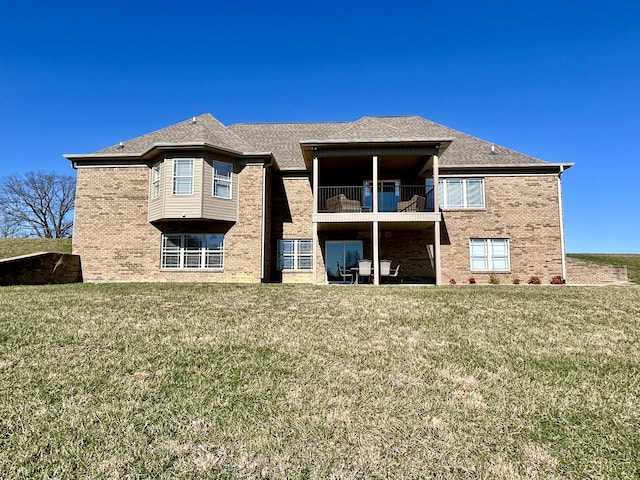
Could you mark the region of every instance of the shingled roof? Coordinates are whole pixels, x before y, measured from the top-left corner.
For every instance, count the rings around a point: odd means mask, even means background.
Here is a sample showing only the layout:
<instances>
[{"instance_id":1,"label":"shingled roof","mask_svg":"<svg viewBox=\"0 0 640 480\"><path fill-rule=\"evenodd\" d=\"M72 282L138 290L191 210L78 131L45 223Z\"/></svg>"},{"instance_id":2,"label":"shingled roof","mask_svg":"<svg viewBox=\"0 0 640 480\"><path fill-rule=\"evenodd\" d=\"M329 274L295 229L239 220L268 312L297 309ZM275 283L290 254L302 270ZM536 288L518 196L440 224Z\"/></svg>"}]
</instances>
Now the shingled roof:
<instances>
[{"instance_id":1,"label":"shingled roof","mask_svg":"<svg viewBox=\"0 0 640 480\"><path fill-rule=\"evenodd\" d=\"M305 170L305 165L301 149L301 142L337 143L398 142L451 142L440 158L440 166L445 167L514 167L550 165L549 163L491 143L417 116L365 117L353 122L283 123L250 123L225 126L210 114L204 114L188 120L104 149L85 157L142 156L157 146L201 144L219 148L240 154L271 154L282 170ZM68 155L71 160L79 155Z\"/></svg>"},{"instance_id":2,"label":"shingled roof","mask_svg":"<svg viewBox=\"0 0 640 480\"><path fill-rule=\"evenodd\" d=\"M207 113L176 124L99 151L95 154L109 154L120 155L143 154L155 146L169 144L206 144L241 153L253 151L250 144L238 136L211 115Z\"/></svg>"}]
</instances>

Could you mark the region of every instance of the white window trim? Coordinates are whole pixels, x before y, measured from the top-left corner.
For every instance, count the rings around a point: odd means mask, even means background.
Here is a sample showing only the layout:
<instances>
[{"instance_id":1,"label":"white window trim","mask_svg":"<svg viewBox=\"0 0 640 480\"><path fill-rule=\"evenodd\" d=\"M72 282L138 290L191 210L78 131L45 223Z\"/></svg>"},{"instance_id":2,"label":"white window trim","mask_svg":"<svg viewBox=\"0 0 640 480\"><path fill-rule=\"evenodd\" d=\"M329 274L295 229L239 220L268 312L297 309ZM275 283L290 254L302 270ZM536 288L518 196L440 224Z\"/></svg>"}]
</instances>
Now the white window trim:
<instances>
[{"instance_id":1,"label":"white window trim","mask_svg":"<svg viewBox=\"0 0 640 480\"><path fill-rule=\"evenodd\" d=\"M484 177L440 177L439 181L440 185L439 200L440 198L440 208L445 209L450 209L454 210L458 209L473 210L481 210L485 209L485 181ZM463 202L462 206L451 206L447 205L447 188L448 181L453 179L458 180L462 180L462 188ZM468 181L472 179L475 180L482 180L481 199L481 205L477 206L477 205L470 206L468 203Z\"/></svg>"},{"instance_id":2,"label":"white window trim","mask_svg":"<svg viewBox=\"0 0 640 480\"><path fill-rule=\"evenodd\" d=\"M469 247L470 269L473 272L510 272L510 240L507 238L471 238L469 241ZM484 269L473 269L473 263L474 257L472 247L474 241L483 241L485 245L486 256L483 256L484 259L488 268ZM495 268L494 262L495 256L493 253L493 245L495 241L501 241L505 242L506 248L506 268L500 269Z\"/></svg>"},{"instance_id":3,"label":"white window trim","mask_svg":"<svg viewBox=\"0 0 640 480\"><path fill-rule=\"evenodd\" d=\"M195 162L193 158L173 158L172 193L173 195L182 196L194 195L194 180L195 166ZM191 178L190 193L176 193L176 178ZM183 162L188 160L191 164L191 175L179 176L176 173L176 166L178 162Z\"/></svg>"},{"instance_id":4,"label":"white window trim","mask_svg":"<svg viewBox=\"0 0 640 480\"><path fill-rule=\"evenodd\" d=\"M226 162L215 160L212 163L212 196L217 198L230 199L233 197L232 189L233 187L233 164ZM216 164L222 164L226 165L230 167L230 174L228 178L219 176L216 175ZM229 184L228 185L229 196L216 195L216 182L225 183Z\"/></svg>"},{"instance_id":5,"label":"white window trim","mask_svg":"<svg viewBox=\"0 0 640 480\"><path fill-rule=\"evenodd\" d=\"M309 272L313 270L313 248L307 253L300 253L300 242L310 242L312 248L312 239L308 238L303 238L301 239L280 239L278 243L278 269L285 272L301 271L302 272ZM293 242L294 247L293 252L289 254L284 254L282 247L284 242ZM293 258L293 268L285 268L282 264L282 260L285 256L289 258ZM311 259L311 262L308 268L300 268L300 260L302 257Z\"/></svg>"},{"instance_id":6,"label":"white window trim","mask_svg":"<svg viewBox=\"0 0 640 480\"><path fill-rule=\"evenodd\" d=\"M172 271L180 270L185 271L220 271L224 270L224 234L162 234L161 247L160 266L161 270ZM186 238L190 236L196 236L205 237L208 235L218 235L222 236L221 249L207 249L205 238L200 239L202 247L199 250L200 262L198 267L189 267L185 266L185 260L187 251L194 254L195 250L188 250L186 247ZM221 255L221 265L213 267L206 266L207 255L212 253ZM179 260L177 266L165 265L165 255L174 253L179 255ZM165 240L170 237L179 237L179 247L175 249L166 248Z\"/></svg>"}]
</instances>

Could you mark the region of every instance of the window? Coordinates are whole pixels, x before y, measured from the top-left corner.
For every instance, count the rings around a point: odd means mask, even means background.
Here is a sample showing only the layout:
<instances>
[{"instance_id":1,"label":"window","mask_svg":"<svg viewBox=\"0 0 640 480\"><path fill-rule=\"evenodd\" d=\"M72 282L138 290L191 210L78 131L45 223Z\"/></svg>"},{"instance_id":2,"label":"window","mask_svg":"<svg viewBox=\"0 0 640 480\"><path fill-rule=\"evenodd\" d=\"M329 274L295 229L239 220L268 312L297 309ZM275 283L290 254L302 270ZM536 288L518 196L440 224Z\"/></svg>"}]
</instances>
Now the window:
<instances>
[{"instance_id":1,"label":"window","mask_svg":"<svg viewBox=\"0 0 640 480\"><path fill-rule=\"evenodd\" d=\"M308 239L296 239L292 240L288 239L279 241L279 270L311 270L312 268L313 253L312 240Z\"/></svg>"},{"instance_id":2,"label":"window","mask_svg":"<svg viewBox=\"0 0 640 480\"><path fill-rule=\"evenodd\" d=\"M162 237L162 243L161 268L166 269L207 269L222 270L224 265L223 261L224 257L224 234L169 234Z\"/></svg>"},{"instance_id":3,"label":"window","mask_svg":"<svg viewBox=\"0 0 640 480\"><path fill-rule=\"evenodd\" d=\"M161 163L157 163L153 165L151 173L151 198L154 199L158 198L160 195L160 173Z\"/></svg>"},{"instance_id":4,"label":"window","mask_svg":"<svg viewBox=\"0 0 640 480\"><path fill-rule=\"evenodd\" d=\"M213 161L213 196L230 199L232 196L231 181L232 183L232 173L233 169L232 164L217 161Z\"/></svg>"},{"instance_id":5,"label":"window","mask_svg":"<svg viewBox=\"0 0 640 480\"><path fill-rule=\"evenodd\" d=\"M462 209L484 208L484 178L439 178L439 202L441 208ZM433 179L431 178L426 180L427 193L433 190Z\"/></svg>"},{"instance_id":6,"label":"window","mask_svg":"<svg viewBox=\"0 0 640 480\"><path fill-rule=\"evenodd\" d=\"M193 174L194 170L193 159L173 159L173 195L189 195L193 194Z\"/></svg>"},{"instance_id":7,"label":"window","mask_svg":"<svg viewBox=\"0 0 640 480\"><path fill-rule=\"evenodd\" d=\"M470 239L470 262L472 271L510 271L509 248L509 239Z\"/></svg>"}]
</instances>

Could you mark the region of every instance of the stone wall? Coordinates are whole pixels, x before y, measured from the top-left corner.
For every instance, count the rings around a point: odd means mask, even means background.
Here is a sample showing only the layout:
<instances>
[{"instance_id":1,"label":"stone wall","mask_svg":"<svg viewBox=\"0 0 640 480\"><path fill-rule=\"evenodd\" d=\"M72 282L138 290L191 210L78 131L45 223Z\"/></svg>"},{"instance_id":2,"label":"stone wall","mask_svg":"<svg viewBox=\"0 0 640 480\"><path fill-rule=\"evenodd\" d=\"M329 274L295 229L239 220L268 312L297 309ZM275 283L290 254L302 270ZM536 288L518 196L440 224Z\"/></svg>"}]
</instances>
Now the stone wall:
<instances>
[{"instance_id":1,"label":"stone wall","mask_svg":"<svg viewBox=\"0 0 640 480\"><path fill-rule=\"evenodd\" d=\"M43 252L0 260L0 285L32 285L53 284L74 283L82 281L80 259L78 255Z\"/></svg>"}]
</instances>

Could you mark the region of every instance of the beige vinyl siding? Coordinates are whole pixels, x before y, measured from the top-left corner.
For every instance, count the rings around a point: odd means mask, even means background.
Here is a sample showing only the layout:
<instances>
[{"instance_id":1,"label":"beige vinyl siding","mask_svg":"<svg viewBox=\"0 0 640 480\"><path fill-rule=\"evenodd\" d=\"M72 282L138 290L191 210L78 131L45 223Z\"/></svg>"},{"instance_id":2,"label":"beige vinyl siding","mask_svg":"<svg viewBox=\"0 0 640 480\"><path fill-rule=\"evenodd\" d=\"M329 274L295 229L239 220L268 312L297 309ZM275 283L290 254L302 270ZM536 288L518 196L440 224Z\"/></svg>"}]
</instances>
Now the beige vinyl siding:
<instances>
[{"instance_id":1,"label":"beige vinyl siding","mask_svg":"<svg viewBox=\"0 0 640 480\"><path fill-rule=\"evenodd\" d=\"M202 218L203 168L203 158L193 158L193 191L191 195L173 195L173 165L174 159L165 159L165 174L163 178L165 203L163 218Z\"/></svg>"},{"instance_id":2,"label":"beige vinyl siding","mask_svg":"<svg viewBox=\"0 0 640 480\"><path fill-rule=\"evenodd\" d=\"M148 220L151 222L161 219L164 212L164 201L165 197L164 192L164 179L166 176L166 170L164 161L159 161L160 173L160 191L157 198L152 198L153 166L157 165L155 162L149 170L149 195Z\"/></svg>"},{"instance_id":3,"label":"beige vinyl siding","mask_svg":"<svg viewBox=\"0 0 640 480\"><path fill-rule=\"evenodd\" d=\"M236 163L229 160L215 158L215 160L231 164L233 165L232 182L231 181L232 190L231 199L213 197L213 159L208 159L204 162L202 208L203 218L233 222L237 221L238 215L239 180L238 167Z\"/></svg>"}]
</instances>

